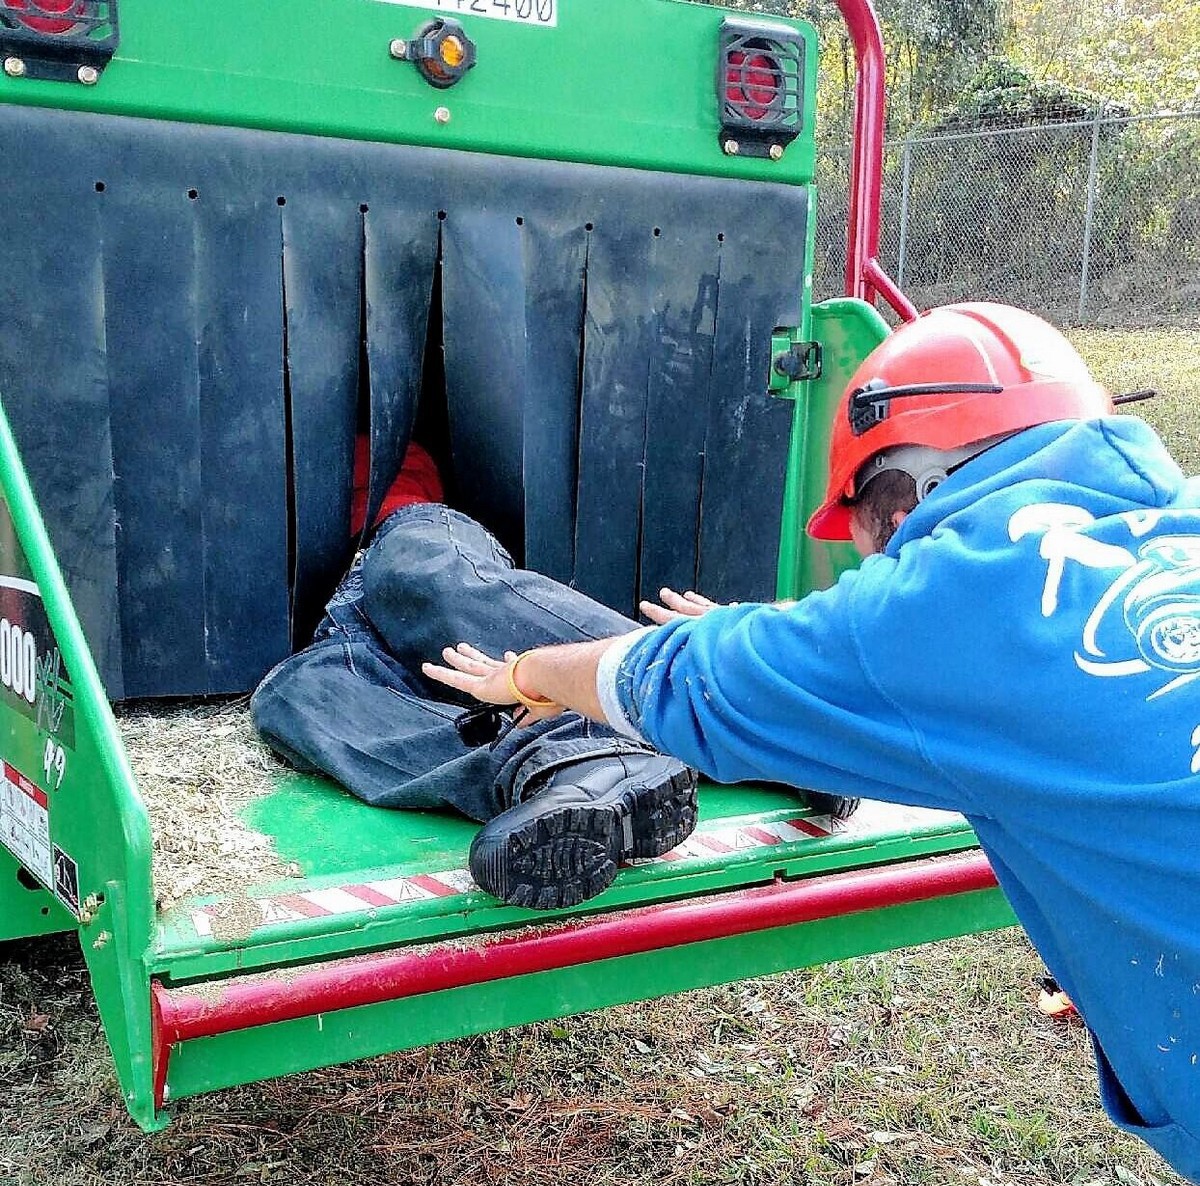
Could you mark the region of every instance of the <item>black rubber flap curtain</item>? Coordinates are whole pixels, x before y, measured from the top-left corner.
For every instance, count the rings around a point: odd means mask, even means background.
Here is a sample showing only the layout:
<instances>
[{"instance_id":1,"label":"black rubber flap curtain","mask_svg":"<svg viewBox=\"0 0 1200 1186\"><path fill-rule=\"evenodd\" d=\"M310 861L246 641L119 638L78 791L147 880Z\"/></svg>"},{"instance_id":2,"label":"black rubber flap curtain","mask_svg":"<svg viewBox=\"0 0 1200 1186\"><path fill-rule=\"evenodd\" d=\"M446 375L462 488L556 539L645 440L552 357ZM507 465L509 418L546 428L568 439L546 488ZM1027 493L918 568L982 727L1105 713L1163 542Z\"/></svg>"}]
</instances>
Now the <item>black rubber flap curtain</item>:
<instances>
[{"instance_id":1,"label":"black rubber flap curtain","mask_svg":"<svg viewBox=\"0 0 1200 1186\"><path fill-rule=\"evenodd\" d=\"M804 242L804 189L8 107L0 108L7 202L0 248L0 391L85 631L112 699L246 691L306 637L359 542L349 528L355 436L370 438L369 522L399 469L423 400L440 404L447 438L440 457L456 504L491 528L519 561L572 584L628 615L663 584L698 588L720 600L773 596L792 406L765 393L772 328L798 324L802 258L787 245Z\"/></svg>"}]
</instances>

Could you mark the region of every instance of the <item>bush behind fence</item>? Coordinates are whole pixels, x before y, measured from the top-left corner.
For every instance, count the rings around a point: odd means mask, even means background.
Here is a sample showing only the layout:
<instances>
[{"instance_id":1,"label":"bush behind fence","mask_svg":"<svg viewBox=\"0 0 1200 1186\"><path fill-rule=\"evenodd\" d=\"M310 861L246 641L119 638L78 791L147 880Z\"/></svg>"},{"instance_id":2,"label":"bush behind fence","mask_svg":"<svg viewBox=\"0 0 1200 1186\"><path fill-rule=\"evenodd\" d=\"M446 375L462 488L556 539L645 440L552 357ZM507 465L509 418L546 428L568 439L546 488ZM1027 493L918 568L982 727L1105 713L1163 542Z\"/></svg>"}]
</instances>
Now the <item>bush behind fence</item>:
<instances>
[{"instance_id":1,"label":"bush behind fence","mask_svg":"<svg viewBox=\"0 0 1200 1186\"><path fill-rule=\"evenodd\" d=\"M1100 115L1087 121L961 131L943 135L914 133L886 145L881 261L920 308L962 299L995 299L1032 308L1060 323L1129 324L1197 324L1200 320L1200 112L1137 117ZM841 146L820 153L816 285L822 297L842 291L848 180L848 153Z\"/></svg>"}]
</instances>

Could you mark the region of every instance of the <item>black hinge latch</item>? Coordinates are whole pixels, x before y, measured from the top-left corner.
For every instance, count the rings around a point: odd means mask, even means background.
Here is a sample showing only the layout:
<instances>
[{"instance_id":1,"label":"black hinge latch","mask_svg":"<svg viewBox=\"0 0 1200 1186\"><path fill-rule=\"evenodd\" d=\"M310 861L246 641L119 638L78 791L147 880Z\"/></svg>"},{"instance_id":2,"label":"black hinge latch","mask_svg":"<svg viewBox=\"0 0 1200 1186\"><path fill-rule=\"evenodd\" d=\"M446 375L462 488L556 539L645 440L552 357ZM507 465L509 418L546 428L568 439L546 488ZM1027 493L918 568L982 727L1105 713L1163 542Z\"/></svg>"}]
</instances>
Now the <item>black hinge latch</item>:
<instances>
[{"instance_id":1,"label":"black hinge latch","mask_svg":"<svg viewBox=\"0 0 1200 1186\"><path fill-rule=\"evenodd\" d=\"M779 375L791 382L820 379L822 372L822 345L816 341L793 342L787 351L777 354L773 360L773 370Z\"/></svg>"}]
</instances>

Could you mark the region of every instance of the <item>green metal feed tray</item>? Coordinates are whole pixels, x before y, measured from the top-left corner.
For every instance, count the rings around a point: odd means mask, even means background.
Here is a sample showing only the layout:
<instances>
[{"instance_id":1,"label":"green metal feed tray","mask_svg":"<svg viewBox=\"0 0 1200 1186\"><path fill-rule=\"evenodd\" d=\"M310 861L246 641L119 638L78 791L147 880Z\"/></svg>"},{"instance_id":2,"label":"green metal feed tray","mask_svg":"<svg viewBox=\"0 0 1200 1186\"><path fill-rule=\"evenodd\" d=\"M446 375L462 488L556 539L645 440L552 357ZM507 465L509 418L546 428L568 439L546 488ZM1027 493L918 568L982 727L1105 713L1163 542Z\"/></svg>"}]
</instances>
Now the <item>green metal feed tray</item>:
<instances>
[{"instance_id":1,"label":"green metal feed tray","mask_svg":"<svg viewBox=\"0 0 1200 1186\"><path fill-rule=\"evenodd\" d=\"M1003 925L1013 919L960 817L868 803L845 824L812 813L800 791L704 786L698 832L672 854L623 869L611 890L576 910L550 915L499 906L465 872L473 825L447 816L370 810L328 782L279 770L238 821L272 853L273 873L205 884L157 906L150 826L109 701L243 692L304 638L345 564L349 461L360 424L370 426L375 506L412 431L428 433L455 498L530 563L626 610L657 583L695 583L716 598L795 597L832 581L849 555L804 538L801 527L821 488L830 415L849 373L887 331L872 298L910 309L877 264L878 176L869 170L878 97L866 0L842 3L865 62L863 133L844 299L811 305L817 48L812 27L667 0L303 0L170 6L139 0L0 0L0 128L9 198L0 257L0 487L0 939L77 929L129 1111L147 1129L163 1126L171 1101L257 1079L624 1002Z\"/></svg>"}]
</instances>

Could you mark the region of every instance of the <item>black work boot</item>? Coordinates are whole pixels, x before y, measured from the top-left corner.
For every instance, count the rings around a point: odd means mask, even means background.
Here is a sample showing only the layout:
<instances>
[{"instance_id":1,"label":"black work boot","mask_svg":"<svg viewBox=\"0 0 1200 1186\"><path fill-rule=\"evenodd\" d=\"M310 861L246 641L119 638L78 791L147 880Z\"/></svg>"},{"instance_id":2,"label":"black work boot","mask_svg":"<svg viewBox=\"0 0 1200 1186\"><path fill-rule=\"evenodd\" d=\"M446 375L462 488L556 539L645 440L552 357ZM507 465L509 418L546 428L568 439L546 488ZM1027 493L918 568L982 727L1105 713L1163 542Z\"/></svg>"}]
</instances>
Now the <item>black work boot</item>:
<instances>
[{"instance_id":1,"label":"black work boot","mask_svg":"<svg viewBox=\"0 0 1200 1186\"><path fill-rule=\"evenodd\" d=\"M533 909L555 909L573 906L602 892L614 881L619 863L630 858L661 856L689 837L697 821L696 773L676 760L651 752L632 752L585 759L557 768L535 781L522 800L487 823L476 836L470 848L469 867L477 885L506 903Z\"/></svg>"},{"instance_id":2,"label":"black work boot","mask_svg":"<svg viewBox=\"0 0 1200 1186\"><path fill-rule=\"evenodd\" d=\"M846 797L822 792L804 791L809 805L817 814L828 815L834 820L843 821L849 819L858 809L861 803L861 798Z\"/></svg>"}]
</instances>

